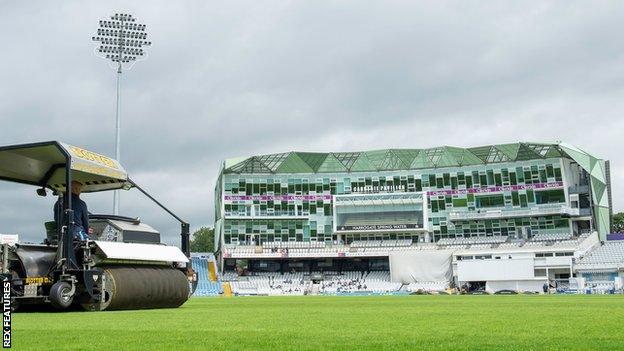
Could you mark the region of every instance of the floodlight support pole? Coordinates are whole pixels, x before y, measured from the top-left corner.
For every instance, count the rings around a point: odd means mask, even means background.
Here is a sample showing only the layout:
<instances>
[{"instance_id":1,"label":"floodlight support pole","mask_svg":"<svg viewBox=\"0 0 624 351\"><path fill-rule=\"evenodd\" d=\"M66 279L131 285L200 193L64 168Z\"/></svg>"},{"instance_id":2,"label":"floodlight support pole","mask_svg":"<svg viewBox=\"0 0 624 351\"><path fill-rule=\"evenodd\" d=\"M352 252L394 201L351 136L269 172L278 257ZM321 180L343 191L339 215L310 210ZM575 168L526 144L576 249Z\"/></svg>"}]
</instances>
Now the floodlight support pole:
<instances>
[{"instance_id":1,"label":"floodlight support pole","mask_svg":"<svg viewBox=\"0 0 624 351\"><path fill-rule=\"evenodd\" d=\"M121 62L119 62L117 72L117 85L116 108L116 158L118 162L121 162L120 155L120 138L121 120L120 122L121 114L121 85L122 69ZM120 199L120 190L115 190L113 196L113 215L119 215Z\"/></svg>"},{"instance_id":2,"label":"floodlight support pole","mask_svg":"<svg viewBox=\"0 0 624 351\"><path fill-rule=\"evenodd\" d=\"M147 41L147 35L144 24L131 23L137 21L130 14L116 13L110 19L99 21L99 27L97 31L97 35L92 37L92 41L99 42L99 47L97 51L105 58L117 64L116 121L115 153L117 161L121 161L121 137L120 133L121 129L121 84L123 64L127 64L127 69L131 68L135 61L145 56L143 47L150 46L151 42ZM121 191L115 190L113 196L113 214L119 216Z\"/></svg>"}]
</instances>

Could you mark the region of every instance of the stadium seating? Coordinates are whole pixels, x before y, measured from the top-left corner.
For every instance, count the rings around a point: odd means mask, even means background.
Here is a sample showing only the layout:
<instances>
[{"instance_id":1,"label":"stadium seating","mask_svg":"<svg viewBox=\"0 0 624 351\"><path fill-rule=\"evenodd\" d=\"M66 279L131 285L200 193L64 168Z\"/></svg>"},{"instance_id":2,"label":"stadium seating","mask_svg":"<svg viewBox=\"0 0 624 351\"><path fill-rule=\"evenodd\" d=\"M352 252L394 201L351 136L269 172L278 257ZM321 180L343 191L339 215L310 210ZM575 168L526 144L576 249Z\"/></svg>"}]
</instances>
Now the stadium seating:
<instances>
[{"instance_id":1,"label":"stadium seating","mask_svg":"<svg viewBox=\"0 0 624 351\"><path fill-rule=\"evenodd\" d=\"M567 240L571 239L572 235L571 233L567 232L565 233L543 234L538 234L532 237L531 241L556 241Z\"/></svg>"},{"instance_id":2,"label":"stadium seating","mask_svg":"<svg viewBox=\"0 0 624 351\"><path fill-rule=\"evenodd\" d=\"M507 241L507 236L491 236L489 237L478 237L456 238L445 238L438 240L437 244L441 246L449 246L460 245L462 246L469 245L499 244Z\"/></svg>"},{"instance_id":3,"label":"stadium seating","mask_svg":"<svg viewBox=\"0 0 624 351\"><path fill-rule=\"evenodd\" d=\"M524 243L522 242L506 242L498 245L498 248L515 248L519 247Z\"/></svg>"},{"instance_id":4,"label":"stadium seating","mask_svg":"<svg viewBox=\"0 0 624 351\"><path fill-rule=\"evenodd\" d=\"M429 243L414 243L412 239L394 239L390 240L362 240L354 241L349 245L341 243L309 242L300 241L296 242L264 242L260 245L225 245L223 249L225 253L234 257L244 257L258 255L269 255L273 257L277 256L286 255L292 256L301 255L322 256L326 254L349 253L355 255L361 254L364 257L366 252L384 253L390 251L403 251L409 249L430 249L432 244L436 249L435 244Z\"/></svg>"},{"instance_id":5,"label":"stadium seating","mask_svg":"<svg viewBox=\"0 0 624 351\"><path fill-rule=\"evenodd\" d=\"M368 293L372 293L379 294L399 291L402 287L402 283L394 283L390 281L390 275L388 271L373 271L368 273L352 272L344 272L323 281L320 288L320 293L331 294Z\"/></svg>"},{"instance_id":6,"label":"stadium seating","mask_svg":"<svg viewBox=\"0 0 624 351\"><path fill-rule=\"evenodd\" d=\"M449 288L449 283L444 281L435 281L429 282L426 281L422 282L414 282L407 285L405 289L410 292L423 291L428 292L439 291L443 291Z\"/></svg>"},{"instance_id":7,"label":"stadium seating","mask_svg":"<svg viewBox=\"0 0 624 351\"><path fill-rule=\"evenodd\" d=\"M199 257L191 257L191 261L193 269L197 274L198 282L197 288L194 294L196 296L215 296L221 294L223 291L220 281L210 281L209 277L209 273L208 264L209 260L205 258Z\"/></svg>"},{"instance_id":8,"label":"stadium seating","mask_svg":"<svg viewBox=\"0 0 624 351\"><path fill-rule=\"evenodd\" d=\"M405 224L417 223L417 217L415 213L402 211L393 211L391 212L361 213L356 213L342 214L339 218L342 220L337 224L340 226L351 226L382 225Z\"/></svg>"},{"instance_id":9,"label":"stadium seating","mask_svg":"<svg viewBox=\"0 0 624 351\"><path fill-rule=\"evenodd\" d=\"M569 233L559 233L555 234L540 234L536 235L529 241L525 242L523 246L529 247L550 246L558 247L571 246L575 246L579 244L590 236L590 233L584 233L578 237L574 237Z\"/></svg>"},{"instance_id":10,"label":"stadium seating","mask_svg":"<svg viewBox=\"0 0 624 351\"><path fill-rule=\"evenodd\" d=\"M303 295L310 291L311 282L304 279L303 273L287 273L283 274L275 273L257 273L247 276L239 277L231 281L232 292L237 295Z\"/></svg>"},{"instance_id":11,"label":"stadium seating","mask_svg":"<svg viewBox=\"0 0 624 351\"><path fill-rule=\"evenodd\" d=\"M233 281L238 279L238 275L234 272L224 272L222 275L222 280L225 281Z\"/></svg>"},{"instance_id":12,"label":"stadium seating","mask_svg":"<svg viewBox=\"0 0 624 351\"><path fill-rule=\"evenodd\" d=\"M293 273L255 273L251 275L234 278L234 274L228 273L223 275L224 279L229 279L234 294L239 295L303 295L315 292L324 294L372 293L376 294L396 292L402 289L402 283L394 283L390 281L390 273L386 271L374 271L367 273L356 271L348 271L341 273L329 271L324 273L317 272L312 274L321 274L324 278L320 284L314 284L310 279L311 275L299 272Z\"/></svg>"},{"instance_id":13,"label":"stadium seating","mask_svg":"<svg viewBox=\"0 0 624 351\"><path fill-rule=\"evenodd\" d=\"M380 240L358 241L354 241L349 245L353 248L368 247L383 247L387 248L398 247L404 247L411 246L413 242L411 239L402 239L398 240Z\"/></svg>"},{"instance_id":14,"label":"stadium seating","mask_svg":"<svg viewBox=\"0 0 624 351\"><path fill-rule=\"evenodd\" d=\"M581 259L578 263L578 268L588 268L589 266L606 265L624 266L624 242L605 242L605 243Z\"/></svg>"},{"instance_id":15,"label":"stadium seating","mask_svg":"<svg viewBox=\"0 0 624 351\"><path fill-rule=\"evenodd\" d=\"M586 292L588 289L590 293L595 294L605 294L612 293L615 289L615 282L611 281L590 281L592 282L587 282L586 287Z\"/></svg>"}]
</instances>

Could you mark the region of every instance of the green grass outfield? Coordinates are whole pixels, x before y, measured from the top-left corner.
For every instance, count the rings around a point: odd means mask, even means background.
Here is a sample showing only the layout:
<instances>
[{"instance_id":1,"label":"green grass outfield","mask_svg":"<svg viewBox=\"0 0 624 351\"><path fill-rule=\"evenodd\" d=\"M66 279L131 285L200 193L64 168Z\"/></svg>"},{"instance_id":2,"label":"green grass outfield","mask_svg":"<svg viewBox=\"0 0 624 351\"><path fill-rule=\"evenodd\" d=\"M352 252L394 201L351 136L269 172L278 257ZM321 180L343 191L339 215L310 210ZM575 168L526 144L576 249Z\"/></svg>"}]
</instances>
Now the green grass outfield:
<instances>
[{"instance_id":1,"label":"green grass outfield","mask_svg":"<svg viewBox=\"0 0 624 351\"><path fill-rule=\"evenodd\" d=\"M481 350L524 349L609 350L624 349L624 295L556 296L519 296L407 296L331 297L327 296L273 297L193 298L179 309L101 312L37 313L14 313L13 318L13 348L47 350L122 350L126 349L159 350L408 350L420 349L455 350L476 349Z\"/></svg>"}]
</instances>

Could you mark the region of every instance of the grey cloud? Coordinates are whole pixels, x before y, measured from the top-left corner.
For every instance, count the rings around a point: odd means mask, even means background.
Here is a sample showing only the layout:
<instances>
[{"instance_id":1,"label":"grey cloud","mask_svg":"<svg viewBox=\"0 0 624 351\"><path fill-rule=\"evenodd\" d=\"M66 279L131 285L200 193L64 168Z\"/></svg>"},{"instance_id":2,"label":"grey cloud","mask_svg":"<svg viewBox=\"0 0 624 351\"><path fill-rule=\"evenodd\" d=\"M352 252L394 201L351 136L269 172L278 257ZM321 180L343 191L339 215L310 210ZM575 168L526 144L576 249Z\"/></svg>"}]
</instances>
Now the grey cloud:
<instances>
[{"instance_id":1,"label":"grey cloud","mask_svg":"<svg viewBox=\"0 0 624 351\"><path fill-rule=\"evenodd\" d=\"M540 141L565 140L612 161L616 209L623 209L624 156L617 150L623 125L624 51L619 34L624 28L623 5L617 2L544 2L531 4L507 2L408 3L402 2L180 2L152 1L92 3L73 1L58 3L34 2L5 3L0 18L0 41L6 49L0 57L0 140L2 145L55 138L113 156L114 150L115 76L102 59L94 57L91 39L99 19L119 10L131 12L148 25L154 46L149 49L149 58L123 75L123 134L122 161L133 177L196 227L213 223L213 185L222 159L236 156L292 150L333 151L394 147L471 146L522 140ZM20 186L1 184L0 232L20 232L29 240L40 238L51 200L36 198ZM177 243L177 224L135 192L124 194L122 208L161 229L168 243ZM86 195L91 208L106 212L111 204L110 194Z\"/></svg>"}]
</instances>

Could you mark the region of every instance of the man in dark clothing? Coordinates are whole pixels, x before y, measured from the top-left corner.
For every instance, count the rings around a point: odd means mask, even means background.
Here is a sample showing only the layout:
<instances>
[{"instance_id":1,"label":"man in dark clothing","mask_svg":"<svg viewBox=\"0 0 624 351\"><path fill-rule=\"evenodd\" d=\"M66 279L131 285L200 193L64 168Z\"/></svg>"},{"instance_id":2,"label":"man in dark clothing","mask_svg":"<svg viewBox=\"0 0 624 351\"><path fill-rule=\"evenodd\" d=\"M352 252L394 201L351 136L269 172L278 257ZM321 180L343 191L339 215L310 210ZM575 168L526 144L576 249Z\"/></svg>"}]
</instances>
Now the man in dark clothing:
<instances>
[{"instance_id":1,"label":"man in dark clothing","mask_svg":"<svg viewBox=\"0 0 624 351\"><path fill-rule=\"evenodd\" d=\"M88 237L89 226L88 211L86 203L78 197L80 196L82 189L82 184L76 181L72 181L71 186L72 198L71 198L74 221L74 230L73 232L74 238L85 241ZM61 195L54 206L54 217L58 227L60 228L60 223L62 222L63 208L63 196Z\"/></svg>"}]
</instances>

